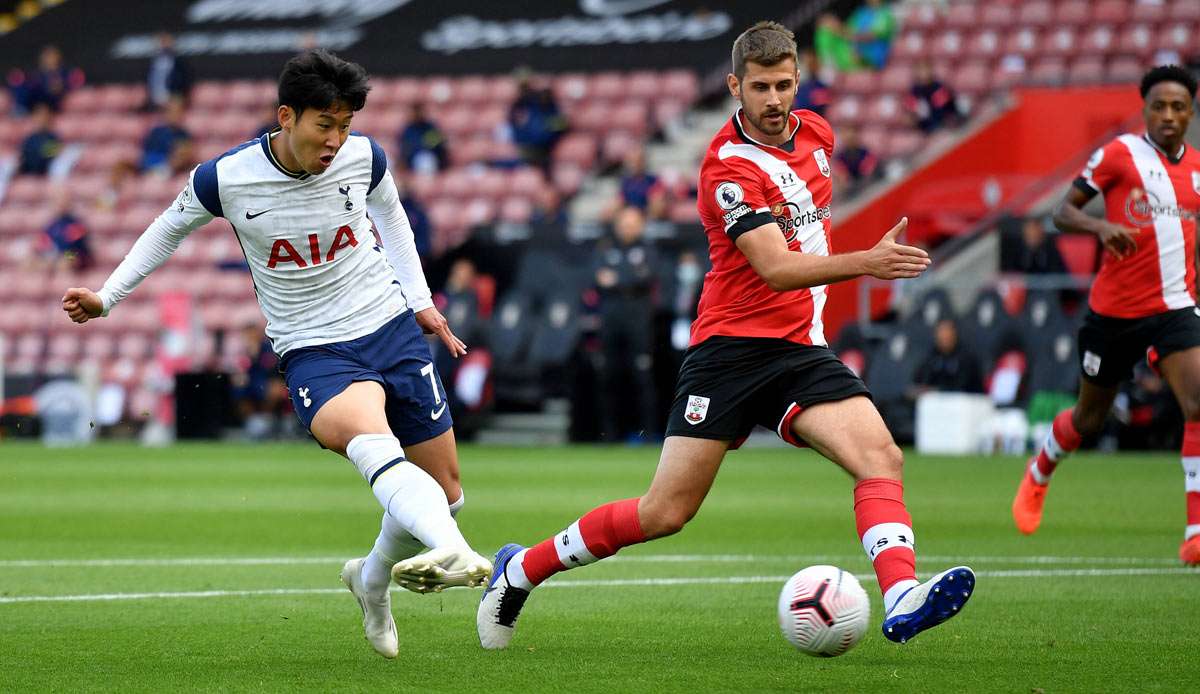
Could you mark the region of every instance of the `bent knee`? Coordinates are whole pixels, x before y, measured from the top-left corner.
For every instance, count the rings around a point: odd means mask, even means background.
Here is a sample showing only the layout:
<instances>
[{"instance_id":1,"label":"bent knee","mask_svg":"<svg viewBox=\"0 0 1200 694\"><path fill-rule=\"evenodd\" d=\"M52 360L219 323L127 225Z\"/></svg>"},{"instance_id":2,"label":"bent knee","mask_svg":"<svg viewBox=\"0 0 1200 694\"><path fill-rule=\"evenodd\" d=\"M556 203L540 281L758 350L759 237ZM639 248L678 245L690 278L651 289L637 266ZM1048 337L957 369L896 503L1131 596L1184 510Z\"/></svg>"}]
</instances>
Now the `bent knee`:
<instances>
[{"instance_id":1,"label":"bent knee","mask_svg":"<svg viewBox=\"0 0 1200 694\"><path fill-rule=\"evenodd\" d=\"M695 515L695 510L685 508L677 504L667 506L655 507L639 510L639 519L641 523L643 533L647 539L651 539L668 536L680 532L683 528Z\"/></svg>"},{"instance_id":2,"label":"bent knee","mask_svg":"<svg viewBox=\"0 0 1200 694\"><path fill-rule=\"evenodd\" d=\"M862 471L859 478L876 478L901 479L904 460L902 450L893 442L866 449L862 454L861 464L857 467Z\"/></svg>"}]
</instances>

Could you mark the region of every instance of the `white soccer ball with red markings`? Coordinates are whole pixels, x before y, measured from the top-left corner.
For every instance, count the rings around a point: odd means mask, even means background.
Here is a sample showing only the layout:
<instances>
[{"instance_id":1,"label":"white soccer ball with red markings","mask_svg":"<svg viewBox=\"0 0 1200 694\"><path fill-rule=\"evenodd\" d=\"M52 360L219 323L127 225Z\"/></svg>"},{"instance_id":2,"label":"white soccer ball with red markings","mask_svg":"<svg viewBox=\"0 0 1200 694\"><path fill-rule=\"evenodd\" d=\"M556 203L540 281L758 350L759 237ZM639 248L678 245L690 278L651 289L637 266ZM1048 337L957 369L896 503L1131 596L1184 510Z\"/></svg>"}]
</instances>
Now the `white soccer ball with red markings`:
<instances>
[{"instance_id":1,"label":"white soccer ball with red markings","mask_svg":"<svg viewBox=\"0 0 1200 694\"><path fill-rule=\"evenodd\" d=\"M870 602L867 594L854 575L833 566L819 565L806 568L793 575L782 588L778 604L778 616L782 632L789 642L801 651L814 656L831 657L841 655L857 644L867 630L870 614Z\"/></svg>"}]
</instances>

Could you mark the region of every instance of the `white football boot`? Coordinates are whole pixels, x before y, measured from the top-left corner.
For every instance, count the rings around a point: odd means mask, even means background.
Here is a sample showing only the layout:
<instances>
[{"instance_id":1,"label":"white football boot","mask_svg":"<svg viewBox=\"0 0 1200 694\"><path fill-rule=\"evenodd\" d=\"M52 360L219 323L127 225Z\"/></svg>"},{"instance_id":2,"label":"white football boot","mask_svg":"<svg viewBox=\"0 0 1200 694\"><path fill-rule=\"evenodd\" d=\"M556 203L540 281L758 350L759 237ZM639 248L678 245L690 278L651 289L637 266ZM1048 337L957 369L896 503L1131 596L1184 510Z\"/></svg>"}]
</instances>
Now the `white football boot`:
<instances>
[{"instance_id":1,"label":"white football boot","mask_svg":"<svg viewBox=\"0 0 1200 694\"><path fill-rule=\"evenodd\" d=\"M396 626L391 612L390 595L388 591L383 592L382 598L370 596L362 584L361 572L365 557L347 561L340 575L342 581L356 598L363 613L363 624L366 638L378 653L387 658L395 658L398 654L398 639Z\"/></svg>"},{"instance_id":2,"label":"white football boot","mask_svg":"<svg viewBox=\"0 0 1200 694\"><path fill-rule=\"evenodd\" d=\"M512 558L525 548L516 544L507 544L499 550L495 558L493 575L483 594L477 612L477 631L481 646L488 650L497 650L506 648L513 637L516 620L530 592L513 586L508 581L505 571Z\"/></svg>"},{"instance_id":3,"label":"white football boot","mask_svg":"<svg viewBox=\"0 0 1200 694\"><path fill-rule=\"evenodd\" d=\"M468 547L464 546L453 548L444 547L430 550L394 564L391 575L398 585L411 591L420 593L439 592L450 587L471 587L482 586L488 579L492 570L491 562Z\"/></svg>"},{"instance_id":4,"label":"white football boot","mask_svg":"<svg viewBox=\"0 0 1200 694\"><path fill-rule=\"evenodd\" d=\"M958 566L939 573L928 580L909 589L900 597L885 617L882 626L884 636L894 642L903 643L925 630L938 625L956 615L972 595L976 581L974 572L967 566Z\"/></svg>"}]
</instances>

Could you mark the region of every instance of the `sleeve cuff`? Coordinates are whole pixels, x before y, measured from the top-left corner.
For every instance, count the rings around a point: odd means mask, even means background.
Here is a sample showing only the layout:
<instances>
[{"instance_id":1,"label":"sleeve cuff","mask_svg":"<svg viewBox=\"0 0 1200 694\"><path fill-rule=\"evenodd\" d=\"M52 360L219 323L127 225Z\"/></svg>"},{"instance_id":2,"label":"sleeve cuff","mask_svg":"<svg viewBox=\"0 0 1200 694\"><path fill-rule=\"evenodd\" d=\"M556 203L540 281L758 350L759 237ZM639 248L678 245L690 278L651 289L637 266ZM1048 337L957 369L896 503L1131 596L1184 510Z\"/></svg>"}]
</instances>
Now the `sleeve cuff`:
<instances>
[{"instance_id":1,"label":"sleeve cuff","mask_svg":"<svg viewBox=\"0 0 1200 694\"><path fill-rule=\"evenodd\" d=\"M415 313L419 312L434 306L435 305L431 297L418 301L409 301L409 308Z\"/></svg>"},{"instance_id":2,"label":"sleeve cuff","mask_svg":"<svg viewBox=\"0 0 1200 694\"><path fill-rule=\"evenodd\" d=\"M759 211L741 217L726 229L726 233L731 241L735 241L741 235L764 225L775 223L775 219L768 211Z\"/></svg>"},{"instance_id":3,"label":"sleeve cuff","mask_svg":"<svg viewBox=\"0 0 1200 694\"><path fill-rule=\"evenodd\" d=\"M102 304L102 311L100 315L102 317L107 317L114 304L111 297L107 291L103 288L96 293L101 298Z\"/></svg>"},{"instance_id":4,"label":"sleeve cuff","mask_svg":"<svg viewBox=\"0 0 1200 694\"><path fill-rule=\"evenodd\" d=\"M1074 180L1073 185L1074 187L1091 196L1101 193L1081 175Z\"/></svg>"}]
</instances>

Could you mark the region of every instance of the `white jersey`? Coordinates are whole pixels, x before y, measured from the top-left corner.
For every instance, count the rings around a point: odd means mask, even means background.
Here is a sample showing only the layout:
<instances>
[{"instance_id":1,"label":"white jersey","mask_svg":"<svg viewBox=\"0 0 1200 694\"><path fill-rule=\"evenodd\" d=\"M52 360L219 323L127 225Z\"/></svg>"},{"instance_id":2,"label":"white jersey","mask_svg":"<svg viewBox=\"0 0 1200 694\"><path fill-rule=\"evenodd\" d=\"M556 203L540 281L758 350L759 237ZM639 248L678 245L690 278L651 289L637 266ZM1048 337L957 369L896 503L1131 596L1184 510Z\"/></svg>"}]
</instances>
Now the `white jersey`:
<instances>
[{"instance_id":1,"label":"white jersey","mask_svg":"<svg viewBox=\"0 0 1200 694\"><path fill-rule=\"evenodd\" d=\"M189 233L219 216L231 223L248 262L260 306L267 320L266 331L278 355L300 347L351 340L371 333L407 309L419 311L434 305L415 248L411 229L382 150L371 138L351 133L327 170L319 175L290 173L276 161L269 146L269 134L245 143L219 157L199 165L191 174L187 188L149 227L99 292L106 313L167 259ZM385 245L381 248L374 242L372 219Z\"/></svg>"}]
</instances>

